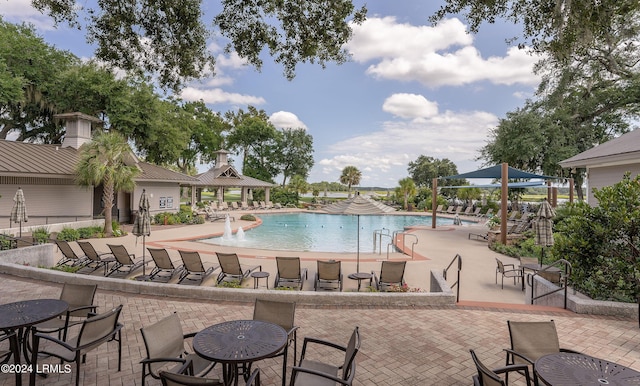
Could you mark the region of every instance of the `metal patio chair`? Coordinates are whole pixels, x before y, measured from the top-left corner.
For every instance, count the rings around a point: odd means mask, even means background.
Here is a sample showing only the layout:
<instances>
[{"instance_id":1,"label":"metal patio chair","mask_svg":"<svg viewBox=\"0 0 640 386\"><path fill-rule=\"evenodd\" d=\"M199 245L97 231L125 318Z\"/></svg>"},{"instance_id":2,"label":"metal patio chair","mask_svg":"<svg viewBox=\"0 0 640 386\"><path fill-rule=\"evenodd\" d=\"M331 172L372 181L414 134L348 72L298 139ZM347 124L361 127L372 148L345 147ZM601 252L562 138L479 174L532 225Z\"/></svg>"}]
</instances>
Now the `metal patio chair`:
<instances>
[{"instance_id":1,"label":"metal patio chair","mask_svg":"<svg viewBox=\"0 0 640 386\"><path fill-rule=\"evenodd\" d=\"M406 261L383 261L381 265L381 269L379 278L373 270L371 273L373 277L375 286L378 291L387 291L393 286L401 287L405 285L404 277L404 273L406 265Z\"/></svg>"},{"instance_id":2,"label":"metal patio chair","mask_svg":"<svg viewBox=\"0 0 640 386\"><path fill-rule=\"evenodd\" d=\"M531 379L527 365L510 365L494 369L490 369L483 364L477 357L474 350L470 350L471 357L476 367L478 373L472 377L475 386L507 386L508 376L508 372L521 372L524 374L527 386L531 385ZM507 378L503 379L498 374L505 374Z\"/></svg>"},{"instance_id":3,"label":"metal patio chair","mask_svg":"<svg viewBox=\"0 0 640 386\"><path fill-rule=\"evenodd\" d=\"M83 256L83 257L77 255L68 242L63 240L55 240L55 242L63 256L56 264L56 267L64 265L71 266L81 266L87 263L87 258Z\"/></svg>"},{"instance_id":4,"label":"metal patio chair","mask_svg":"<svg viewBox=\"0 0 640 386\"><path fill-rule=\"evenodd\" d=\"M48 334L58 332L58 339L66 340L69 327L80 324L91 314L95 314L97 307L93 304L95 295L97 288L97 284L82 284L64 283L59 299L67 302L69 306L66 312L59 317L34 325L35 331Z\"/></svg>"},{"instance_id":5,"label":"metal patio chair","mask_svg":"<svg viewBox=\"0 0 640 386\"><path fill-rule=\"evenodd\" d=\"M205 268L200 255L198 251L188 251L178 250L183 263L183 268L178 283L182 283L184 280L197 281L201 284L207 276L214 272L217 267L213 266Z\"/></svg>"},{"instance_id":6,"label":"metal patio chair","mask_svg":"<svg viewBox=\"0 0 640 386\"><path fill-rule=\"evenodd\" d=\"M278 271L275 278L274 288L285 287L295 288L302 291L304 281L307 277L307 268L301 268L300 259L299 257L282 257L276 256L277 269Z\"/></svg>"},{"instance_id":7,"label":"metal patio chair","mask_svg":"<svg viewBox=\"0 0 640 386\"><path fill-rule=\"evenodd\" d=\"M107 246L109 247L115 259L115 263L109 271L106 276L110 276L117 272L122 274L127 275L131 273L135 270L141 267L145 262L141 259L135 261L135 254L129 253L124 245L112 245L108 244Z\"/></svg>"},{"instance_id":8,"label":"metal patio chair","mask_svg":"<svg viewBox=\"0 0 640 386\"><path fill-rule=\"evenodd\" d=\"M333 260L326 261L322 260L317 260L317 271L315 277L315 282L314 287L316 291L321 290L335 290L342 291L343 285L343 275L341 269L341 262Z\"/></svg>"},{"instance_id":9,"label":"metal patio chair","mask_svg":"<svg viewBox=\"0 0 640 386\"><path fill-rule=\"evenodd\" d=\"M176 267L171 259L167 250L163 248L158 249L154 248L147 248L155 264L155 266L151 272L149 278L152 281L157 278L162 281L166 282L172 279L175 274L183 270L183 265Z\"/></svg>"},{"instance_id":10,"label":"metal patio chair","mask_svg":"<svg viewBox=\"0 0 640 386\"><path fill-rule=\"evenodd\" d=\"M113 263L116 261L114 256L110 253L101 252L97 252L93 246L90 242L82 241L76 241L89 261L85 265L85 267L92 268L92 272L100 268L104 268L104 275L108 274L107 273L109 263Z\"/></svg>"},{"instance_id":11,"label":"metal patio chair","mask_svg":"<svg viewBox=\"0 0 640 386\"><path fill-rule=\"evenodd\" d=\"M220 265L221 271L217 278L217 285L227 278L239 281L241 285L245 279L256 269L262 272L262 266L260 265L249 267L243 267L239 261L238 255L234 253L224 253L216 252L217 257Z\"/></svg>"},{"instance_id":12,"label":"metal patio chair","mask_svg":"<svg viewBox=\"0 0 640 386\"><path fill-rule=\"evenodd\" d=\"M356 364L355 359L360 347L360 338L358 328L356 326L346 347L327 341L313 338L305 337L301 355L300 363L292 368L292 372L290 386L298 385L303 386L315 385L313 386L342 384L343 385L352 385L355 374ZM321 361L311 360L306 358L307 350L312 344L330 347L344 352L344 361L339 365L332 364Z\"/></svg>"}]
</instances>

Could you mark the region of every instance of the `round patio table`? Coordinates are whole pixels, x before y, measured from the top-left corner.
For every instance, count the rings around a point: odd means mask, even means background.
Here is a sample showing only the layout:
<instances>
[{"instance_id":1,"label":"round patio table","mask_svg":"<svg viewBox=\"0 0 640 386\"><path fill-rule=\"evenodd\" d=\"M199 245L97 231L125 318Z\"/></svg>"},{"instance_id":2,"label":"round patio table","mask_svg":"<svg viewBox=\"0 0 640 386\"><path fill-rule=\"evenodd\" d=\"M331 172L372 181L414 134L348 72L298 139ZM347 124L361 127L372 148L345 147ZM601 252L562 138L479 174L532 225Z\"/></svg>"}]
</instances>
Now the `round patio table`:
<instances>
[{"instance_id":1,"label":"round patio table","mask_svg":"<svg viewBox=\"0 0 640 386\"><path fill-rule=\"evenodd\" d=\"M37 299L21 301L0 305L0 329L8 331L17 331L17 338L18 342L17 352L14 352L16 365L20 363L20 356L23 355L26 362L30 363L28 356L27 339L27 334L31 326L54 318L65 312L68 308L68 303L62 300L56 299ZM21 385L21 378L16 372L16 384Z\"/></svg>"},{"instance_id":2,"label":"round patio table","mask_svg":"<svg viewBox=\"0 0 640 386\"><path fill-rule=\"evenodd\" d=\"M238 320L225 322L211 326L197 333L193 339L193 350L202 357L209 360L222 363L223 367L223 378L225 385L238 385L239 367L243 368L243 375L248 375L248 365L255 361L269 357L281 350L287 342L287 332L280 326L272 323L254 320Z\"/></svg>"},{"instance_id":3,"label":"round patio table","mask_svg":"<svg viewBox=\"0 0 640 386\"><path fill-rule=\"evenodd\" d=\"M621 385L640 385L640 372L634 370L609 361L582 354L561 352L542 356L536 361L534 366L537 376L546 385L580 386Z\"/></svg>"},{"instance_id":4,"label":"round patio table","mask_svg":"<svg viewBox=\"0 0 640 386\"><path fill-rule=\"evenodd\" d=\"M348 278L352 280L357 280L358 282L357 286L357 290L359 293L361 286L362 279L363 280L369 280L369 286L373 285L372 284L372 280L373 276L371 273L359 272L357 273L352 273L348 275Z\"/></svg>"}]
</instances>

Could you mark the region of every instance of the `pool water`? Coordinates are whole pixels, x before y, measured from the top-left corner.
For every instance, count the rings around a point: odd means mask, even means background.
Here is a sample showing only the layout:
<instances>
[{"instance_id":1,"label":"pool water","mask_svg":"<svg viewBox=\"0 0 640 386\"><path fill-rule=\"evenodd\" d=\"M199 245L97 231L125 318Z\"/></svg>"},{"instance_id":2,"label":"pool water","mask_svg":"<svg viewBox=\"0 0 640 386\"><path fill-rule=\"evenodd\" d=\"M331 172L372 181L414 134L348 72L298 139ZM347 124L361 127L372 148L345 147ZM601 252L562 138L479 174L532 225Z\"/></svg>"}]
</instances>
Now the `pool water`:
<instances>
[{"instance_id":1,"label":"pool water","mask_svg":"<svg viewBox=\"0 0 640 386\"><path fill-rule=\"evenodd\" d=\"M263 222L260 226L244 232L244 239L240 241L235 234L229 239L218 237L200 241L220 245L272 250L306 251L317 252L340 252L353 253L357 252L358 226L358 216L352 215L340 215L309 213L290 213L259 215ZM394 231L403 231L406 226L424 225L431 226L432 216L390 215L360 215L359 220L359 226L360 252L367 253L374 252L374 231L380 231L391 236ZM453 219L437 217L437 225L453 225ZM385 252L391 237L382 236L382 251ZM376 244L376 253L380 250L379 235Z\"/></svg>"}]
</instances>

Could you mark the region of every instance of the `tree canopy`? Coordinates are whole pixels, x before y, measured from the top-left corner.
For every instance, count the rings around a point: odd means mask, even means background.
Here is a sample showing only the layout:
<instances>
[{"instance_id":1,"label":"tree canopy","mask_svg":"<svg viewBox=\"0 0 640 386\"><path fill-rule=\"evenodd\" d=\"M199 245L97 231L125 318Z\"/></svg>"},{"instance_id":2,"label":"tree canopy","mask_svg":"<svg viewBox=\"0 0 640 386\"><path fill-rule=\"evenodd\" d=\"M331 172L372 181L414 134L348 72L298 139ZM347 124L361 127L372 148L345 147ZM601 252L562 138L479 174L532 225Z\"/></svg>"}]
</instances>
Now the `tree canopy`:
<instances>
[{"instance_id":1,"label":"tree canopy","mask_svg":"<svg viewBox=\"0 0 640 386\"><path fill-rule=\"evenodd\" d=\"M285 76L290 79L294 77L296 65L304 62L317 63L323 66L328 62L341 63L349 59L343 45L350 39L352 32L349 22L361 23L366 17L366 7L355 10L352 0L221 0L222 10L211 20L205 20L202 0L164 1L138 0L102 0L95 3L83 3L81 7L71 0L30 0L33 6L53 19L56 24L65 23L80 29L86 24L86 39L97 46L95 57L130 72L158 75L159 84L177 90L184 82L214 72L215 60L207 46L209 37L219 35L229 40L226 51L233 50L249 63L260 69L263 63L261 54L266 50L284 69ZM206 25L213 25L214 29L208 29Z\"/></svg>"}]
</instances>

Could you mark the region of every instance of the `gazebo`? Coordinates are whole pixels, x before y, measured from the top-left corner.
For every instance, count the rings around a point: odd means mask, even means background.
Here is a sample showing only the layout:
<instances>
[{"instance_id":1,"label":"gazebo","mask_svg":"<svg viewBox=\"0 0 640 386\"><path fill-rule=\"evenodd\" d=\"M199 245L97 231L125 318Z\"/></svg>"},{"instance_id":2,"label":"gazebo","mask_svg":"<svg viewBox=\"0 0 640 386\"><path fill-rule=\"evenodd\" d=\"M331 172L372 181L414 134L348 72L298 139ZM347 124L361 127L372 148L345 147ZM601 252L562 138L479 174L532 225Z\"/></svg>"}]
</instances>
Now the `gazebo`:
<instances>
[{"instance_id":1,"label":"gazebo","mask_svg":"<svg viewBox=\"0 0 640 386\"><path fill-rule=\"evenodd\" d=\"M237 187L241 189L241 201L246 203L251 193L252 189L261 188L265 188L265 201L270 201L270 188L277 186L277 185L250 177L241 175L233 166L228 163L228 151L222 149L215 152L216 156L215 167L207 171L196 176L200 182L194 187L199 190L196 198L195 188L192 193L192 202L195 202L197 197L199 200L201 190L205 187L210 187L217 188L217 192L218 202L222 202L224 198L224 192L225 188Z\"/></svg>"}]
</instances>

